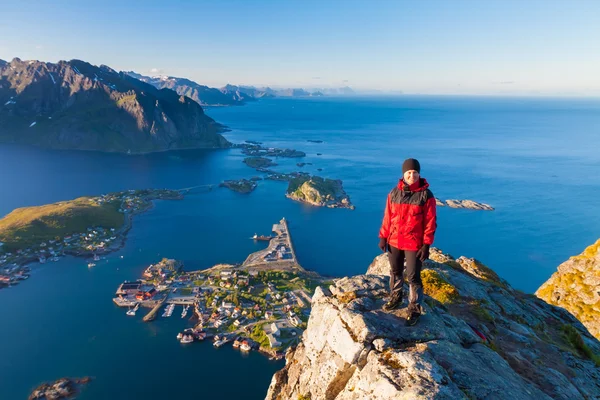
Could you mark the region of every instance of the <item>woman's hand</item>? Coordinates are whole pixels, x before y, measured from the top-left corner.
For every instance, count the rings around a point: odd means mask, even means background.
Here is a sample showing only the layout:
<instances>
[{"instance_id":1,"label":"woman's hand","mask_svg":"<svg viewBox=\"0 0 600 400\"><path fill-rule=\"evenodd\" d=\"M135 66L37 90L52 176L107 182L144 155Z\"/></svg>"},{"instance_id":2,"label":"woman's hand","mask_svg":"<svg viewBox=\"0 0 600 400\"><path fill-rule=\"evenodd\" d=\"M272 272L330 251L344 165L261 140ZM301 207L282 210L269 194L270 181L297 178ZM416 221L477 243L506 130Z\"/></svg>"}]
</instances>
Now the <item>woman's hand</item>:
<instances>
[{"instance_id":1,"label":"woman's hand","mask_svg":"<svg viewBox=\"0 0 600 400\"><path fill-rule=\"evenodd\" d=\"M418 258L423 262L427 259L429 258L429 250L430 246L426 244L425 244L417 251L416 256Z\"/></svg>"},{"instance_id":2,"label":"woman's hand","mask_svg":"<svg viewBox=\"0 0 600 400\"><path fill-rule=\"evenodd\" d=\"M380 248L382 252L386 252L387 248L387 239L383 238L380 238L379 247Z\"/></svg>"}]
</instances>

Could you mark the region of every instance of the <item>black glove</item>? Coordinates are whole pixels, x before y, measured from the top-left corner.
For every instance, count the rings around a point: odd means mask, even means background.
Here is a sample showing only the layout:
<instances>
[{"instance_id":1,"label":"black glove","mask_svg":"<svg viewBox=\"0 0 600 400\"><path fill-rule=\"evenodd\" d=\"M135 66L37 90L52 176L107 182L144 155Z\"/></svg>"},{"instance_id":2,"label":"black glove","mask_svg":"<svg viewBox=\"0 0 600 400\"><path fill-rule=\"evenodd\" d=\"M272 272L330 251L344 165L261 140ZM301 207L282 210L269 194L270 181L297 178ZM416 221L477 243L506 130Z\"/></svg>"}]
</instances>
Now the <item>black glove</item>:
<instances>
[{"instance_id":1,"label":"black glove","mask_svg":"<svg viewBox=\"0 0 600 400\"><path fill-rule=\"evenodd\" d=\"M424 244L423 245L417 252L416 255L417 259L418 258L423 262L427 259L429 258L429 251L430 245Z\"/></svg>"},{"instance_id":2,"label":"black glove","mask_svg":"<svg viewBox=\"0 0 600 400\"><path fill-rule=\"evenodd\" d=\"M379 247L382 251L382 252L386 252L387 248L387 239L383 238L380 238Z\"/></svg>"}]
</instances>

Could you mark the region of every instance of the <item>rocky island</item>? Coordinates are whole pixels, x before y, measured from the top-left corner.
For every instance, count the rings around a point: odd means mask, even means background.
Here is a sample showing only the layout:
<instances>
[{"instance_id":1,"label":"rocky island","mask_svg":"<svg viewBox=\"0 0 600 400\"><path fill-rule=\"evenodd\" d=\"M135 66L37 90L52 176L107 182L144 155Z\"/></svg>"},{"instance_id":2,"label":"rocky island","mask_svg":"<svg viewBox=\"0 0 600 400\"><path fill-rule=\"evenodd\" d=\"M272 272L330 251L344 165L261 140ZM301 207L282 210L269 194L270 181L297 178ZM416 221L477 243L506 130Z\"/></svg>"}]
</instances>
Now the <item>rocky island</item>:
<instances>
[{"instance_id":1,"label":"rocky island","mask_svg":"<svg viewBox=\"0 0 600 400\"><path fill-rule=\"evenodd\" d=\"M228 180L223 182L218 186L225 187L229 189L238 193L245 194L250 193L256 189L257 185L256 180L238 179L240 180Z\"/></svg>"},{"instance_id":2,"label":"rocky island","mask_svg":"<svg viewBox=\"0 0 600 400\"><path fill-rule=\"evenodd\" d=\"M263 157L248 157L243 160L243 161L246 165L252 168L257 169L264 169L272 166L276 166L278 165L271 160L271 159Z\"/></svg>"},{"instance_id":3,"label":"rocky island","mask_svg":"<svg viewBox=\"0 0 600 400\"><path fill-rule=\"evenodd\" d=\"M73 379L69 378L61 378L52 383L44 383L34 389L28 398L28 400L49 400L72 399L77 395L83 386L91 382L91 378L87 377L81 379L77 378Z\"/></svg>"},{"instance_id":4,"label":"rocky island","mask_svg":"<svg viewBox=\"0 0 600 400\"><path fill-rule=\"evenodd\" d=\"M451 208L458 208L475 210L492 211L496 210L488 204L483 203L479 203L471 200L460 200L450 199L445 201L438 198L435 198L437 206L442 207L447 206Z\"/></svg>"},{"instance_id":5,"label":"rocky island","mask_svg":"<svg viewBox=\"0 0 600 400\"><path fill-rule=\"evenodd\" d=\"M595 337L600 340L600 240L586 248L581 254L571 258L560 265L555 273L536 291L536 295L549 303L564 308L580 320Z\"/></svg>"},{"instance_id":6,"label":"rocky island","mask_svg":"<svg viewBox=\"0 0 600 400\"><path fill-rule=\"evenodd\" d=\"M290 180L286 194L288 198L305 203L317 206L323 206L331 208L343 208L354 209L355 207L351 203L349 198L343 188L341 180L335 180L314 176L301 175Z\"/></svg>"},{"instance_id":7,"label":"rocky island","mask_svg":"<svg viewBox=\"0 0 600 400\"><path fill-rule=\"evenodd\" d=\"M242 149L242 153L249 156L260 157L275 157L298 158L304 157L307 155L304 152L292 149L282 149L269 147L265 147L260 144L256 144L257 142L246 141L246 143L238 144L234 144L233 147Z\"/></svg>"},{"instance_id":8,"label":"rocky island","mask_svg":"<svg viewBox=\"0 0 600 400\"><path fill-rule=\"evenodd\" d=\"M286 353L286 367L274 375L266 399L272 400L323 399L335 400L446 399L509 399L514 400L545 399L591 399L600 397L600 344L577 319L563 309L549 304L538 298L513 289L488 268L472 259L462 258L456 259L434 250L422 273L425 294L424 313L416 327L405 327L406 303L400 310L385 312L381 309L388 286L389 261L386 254L376 257L365 275L343 278L328 287L317 287L312 300L312 309L306 330L299 345Z\"/></svg>"},{"instance_id":9,"label":"rocky island","mask_svg":"<svg viewBox=\"0 0 600 400\"><path fill-rule=\"evenodd\" d=\"M98 67L79 60L64 61L49 63L32 60L27 62L16 58L8 63L0 61L0 142L33 145L48 148L130 153L143 153L179 149L204 148L225 148L232 145L219 134L227 129L205 114L201 106L189 98L168 89L160 89L104 65Z\"/></svg>"}]
</instances>

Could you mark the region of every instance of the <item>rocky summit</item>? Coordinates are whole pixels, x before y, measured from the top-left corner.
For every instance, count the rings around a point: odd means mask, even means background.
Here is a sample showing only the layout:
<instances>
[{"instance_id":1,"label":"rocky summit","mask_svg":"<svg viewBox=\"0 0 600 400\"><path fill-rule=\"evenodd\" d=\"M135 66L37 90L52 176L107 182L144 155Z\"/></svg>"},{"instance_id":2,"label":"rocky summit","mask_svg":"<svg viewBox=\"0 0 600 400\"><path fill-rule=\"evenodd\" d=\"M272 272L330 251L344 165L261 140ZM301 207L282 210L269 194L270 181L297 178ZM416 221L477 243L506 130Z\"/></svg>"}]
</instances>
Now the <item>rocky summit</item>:
<instances>
[{"instance_id":1,"label":"rocky summit","mask_svg":"<svg viewBox=\"0 0 600 400\"><path fill-rule=\"evenodd\" d=\"M9 63L0 63L0 142L27 144L51 148L140 153L177 149L229 147L229 143L219 134L225 128L206 115L197 103L168 89L159 89L103 65L98 67L80 60L60 61L56 64L37 61L25 61L15 58Z\"/></svg>"},{"instance_id":2,"label":"rocky summit","mask_svg":"<svg viewBox=\"0 0 600 400\"><path fill-rule=\"evenodd\" d=\"M549 303L565 308L583 323L596 338L600 340L600 238L596 243L588 247L579 255L572 257L560 265L555 273L536 291L536 295Z\"/></svg>"},{"instance_id":3,"label":"rocky summit","mask_svg":"<svg viewBox=\"0 0 600 400\"><path fill-rule=\"evenodd\" d=\"M432 248L431 260L426 261L422 273L425 294L424 313L416 326L405 327L406 299L398 310L386 313L382 309L388 285L389 262L386 253L377 257L364 275L342 278L328 288L317 288L312 301L312 312L300 344L286 354L286 366L273 376L266 399L271 400L323 399L328 400L357 399L383 400L396 399L547 399L600 399L600 360L596 355L600 353L600 343L571 314L536 297L515 290L479 261L464 257L456 259Z\"/></svg>"}]
</instances>

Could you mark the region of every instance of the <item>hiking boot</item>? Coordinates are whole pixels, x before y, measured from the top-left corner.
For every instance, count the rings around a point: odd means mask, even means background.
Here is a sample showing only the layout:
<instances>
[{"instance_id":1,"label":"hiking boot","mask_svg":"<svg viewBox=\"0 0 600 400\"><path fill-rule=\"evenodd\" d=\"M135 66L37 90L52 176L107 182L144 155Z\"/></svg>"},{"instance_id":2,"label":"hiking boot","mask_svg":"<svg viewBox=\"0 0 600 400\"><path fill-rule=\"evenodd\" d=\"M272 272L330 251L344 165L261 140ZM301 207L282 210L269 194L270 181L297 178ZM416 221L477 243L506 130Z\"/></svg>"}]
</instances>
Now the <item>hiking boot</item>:
<instances>
[{"instance_id":1,"label":"hiking boot","mask_svg":"<svg viewBox=\"0 0 600 400\"><path fill-rule=\"evenodd\" d=\"M413 326L417 323L419 318L420 318L421 314L420 312L411 312L407 318L405 324L407 326Z\"/></svg>"},{"instance_id":2,"label":"hiking boot","mask_svg":"<svg viewBox=\"0 0 600 400\"><path fill-rule=\"evenodd\" d=\"M391 294L387 303L384 304L383 308L384 310L389 311L395 309L401 304L403 299L403 295L402 291L398 291Z\"/></svg>"},{"instance_id":3,"label":"hiking boot","mask_svg":"<svg viewBox=\"0 0 600 400\"><path fill-rule=\"evenodd\" d=\"M418 321L421 315L421 309L420 305L410 304L408 308L408 316L406 320L406 326L414 326Z\"/></svg>"}]
</instances>

